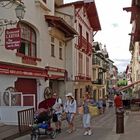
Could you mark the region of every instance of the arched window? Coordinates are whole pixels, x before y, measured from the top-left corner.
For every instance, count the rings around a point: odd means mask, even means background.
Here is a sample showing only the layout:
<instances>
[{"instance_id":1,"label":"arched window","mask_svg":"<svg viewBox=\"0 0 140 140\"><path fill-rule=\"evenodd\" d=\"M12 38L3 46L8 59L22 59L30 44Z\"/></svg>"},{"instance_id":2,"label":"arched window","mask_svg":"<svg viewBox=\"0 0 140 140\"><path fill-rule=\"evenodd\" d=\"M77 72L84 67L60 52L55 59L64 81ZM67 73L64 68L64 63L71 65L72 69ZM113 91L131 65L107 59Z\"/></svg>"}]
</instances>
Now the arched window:
<instances>
[{"instance_id":1,"label":"arched window","mask_svg":"<svg viewBox=\"0 0 140 140\"><path fill-rule=\"evenodd\" d=\"M36 46L36 34L35 30L26 24L24 23L19 23L19 27L21 30L21 46L18 50L18 53L22 54L26 56L35 57L35 58L37 57Z\"/></svg>"}]
</instances>

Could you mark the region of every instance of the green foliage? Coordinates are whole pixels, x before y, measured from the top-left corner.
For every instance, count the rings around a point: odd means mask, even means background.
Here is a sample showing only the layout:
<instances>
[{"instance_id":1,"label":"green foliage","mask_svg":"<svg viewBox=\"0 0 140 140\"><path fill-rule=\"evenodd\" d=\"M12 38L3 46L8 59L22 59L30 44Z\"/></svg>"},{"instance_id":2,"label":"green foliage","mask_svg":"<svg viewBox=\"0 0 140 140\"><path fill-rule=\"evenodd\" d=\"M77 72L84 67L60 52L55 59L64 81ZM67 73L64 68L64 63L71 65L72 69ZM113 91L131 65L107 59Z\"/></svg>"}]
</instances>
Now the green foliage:
<instances>
[{"instance_id":1,"label":"green foliage","mask_svg":"<svg viewBox=\"0 0 140 140\"><path fill-rule=\"evenodd\" d=\"M127 84L127 80L126 79L122 79L118 81L117 84L118 87L122 86L126 86Z\"/></svg>"}]
</instances>

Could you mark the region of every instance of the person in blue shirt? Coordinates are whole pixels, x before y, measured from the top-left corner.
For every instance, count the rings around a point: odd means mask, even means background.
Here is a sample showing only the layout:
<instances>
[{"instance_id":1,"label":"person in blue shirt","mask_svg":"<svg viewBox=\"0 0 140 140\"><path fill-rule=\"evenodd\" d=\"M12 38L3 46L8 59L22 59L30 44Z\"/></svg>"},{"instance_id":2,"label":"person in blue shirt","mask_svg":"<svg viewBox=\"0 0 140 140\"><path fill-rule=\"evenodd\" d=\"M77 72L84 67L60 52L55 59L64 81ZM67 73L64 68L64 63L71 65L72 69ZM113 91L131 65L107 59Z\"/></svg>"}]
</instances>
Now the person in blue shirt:
<instances>
[{"instance_id":1,"label":"person in blue shirt","mask_svg":"<svg viewBox=\"0 0 140 140\"><path fill-rule=\"evenodd\" d=\"M103 112L103 100L101 99L99 99L97 103L98 108L99 110L99 114L102 114Z\"/></svg>"},{"instance_id":2,"label":"person in blue shirt","mask_svg":"<svg viewBox=\"0 0 140 140\"><path fill-rule=\"evenodd\" d=\"M91 104L91 99L90 101L89 96L87 93L84 95L83 104L83 125L85 130L84 135L84 136L89 135L89 137L92 133L91 130L91 126L90 122L91 118L91 115L89 111L89 104Z\"/></svg>"}]
</instances>

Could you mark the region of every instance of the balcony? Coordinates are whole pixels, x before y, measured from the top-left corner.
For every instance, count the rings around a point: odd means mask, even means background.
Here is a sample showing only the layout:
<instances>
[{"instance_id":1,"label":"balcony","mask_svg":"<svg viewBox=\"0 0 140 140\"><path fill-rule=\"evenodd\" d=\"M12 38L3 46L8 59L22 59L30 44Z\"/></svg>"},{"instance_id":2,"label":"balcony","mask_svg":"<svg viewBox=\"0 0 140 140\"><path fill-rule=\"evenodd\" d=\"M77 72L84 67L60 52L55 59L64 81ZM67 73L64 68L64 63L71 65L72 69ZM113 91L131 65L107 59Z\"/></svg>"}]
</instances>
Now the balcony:
<instances>
[{"instance_id":1,"label":"balcony","mask_svg":"<svg viewBox=\"0 0 140 140\"><path fill-rule=\"evenodd\" d=\"M101 79L97 79L93 81L92 80L92 84L97 84L102 85L103 84L103 80Z\"/></svg>"},{"instance_id":2,"label":"balcony","mask_svg":"<svg viewBox=\"0 0 140 140\"><path fill-rule=\"evenodd\" d=\"M77 48L83 52L88 55L91 55L92 51L92 47L91 43L88 42L83 36L79 36L78 39L78 43Z\"/></svg>"},{"instance_id":3,"label":"balcony","mask_svg":"<svg viewBox=\"0 0 140 140\"><path fill-rule=\"evenodd\" d=\"M75 81L91 81L91 77L83 75L84 74L77 74L79 75L75 76Z\"/></svg>"},{"instance_id":4,"label":"balcony","mask_svg":"<svg viewBox=\"0 0 140 140\"><path fill-rule=\"evenodd\" d=\"M93 58L92 64L95 65L99 65L100 67L100 60L96 58Z\"/></svg>"}]
</instances>

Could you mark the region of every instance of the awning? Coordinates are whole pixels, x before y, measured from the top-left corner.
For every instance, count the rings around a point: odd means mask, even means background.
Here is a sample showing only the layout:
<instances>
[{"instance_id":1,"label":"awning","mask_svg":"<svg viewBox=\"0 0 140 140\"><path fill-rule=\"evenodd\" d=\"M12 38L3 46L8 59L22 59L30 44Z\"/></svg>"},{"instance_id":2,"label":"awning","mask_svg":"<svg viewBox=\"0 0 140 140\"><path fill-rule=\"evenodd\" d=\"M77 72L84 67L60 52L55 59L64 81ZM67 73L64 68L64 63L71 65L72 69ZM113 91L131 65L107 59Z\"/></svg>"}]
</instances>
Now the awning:
<instances>
[{"instance_id":1,"label":"awning","mask_svg":"<svg viewBox=\"0 0 140 140\"><path fill-rule=\"evenodd\" d=\"M136 84L140 83L140 79L139 81L133 82L133 83L126 86L122 87L116 90L120 91L123 91L135 85Z\"/></svg>"},{"instance_id":2,"label":"awning","mask_svg":"<svg viewBox=\"0 0 140 140\"><path fill-rule=\"evenodd\" d=\"M64 33L66 37L74 37L74 35L78 35L77 31L68 24L63 18L49 15L45 15L45 19L49 24L49 26L54 27L55 27L60 30Z\"/></svg>"},{"instance_id":3,"label":"awning","mask_svg":"<svg viewBox=\"0 0 140 140\"><path fill-rule=\"evenodd\" d=\"M48 77L48 73L46 69L44 68L34 67L28 66L17 64L12 63L0 62L0 74L13 75L26 76L41 77L46 77L44 78Z\"/></svg>"}]
</instances>

